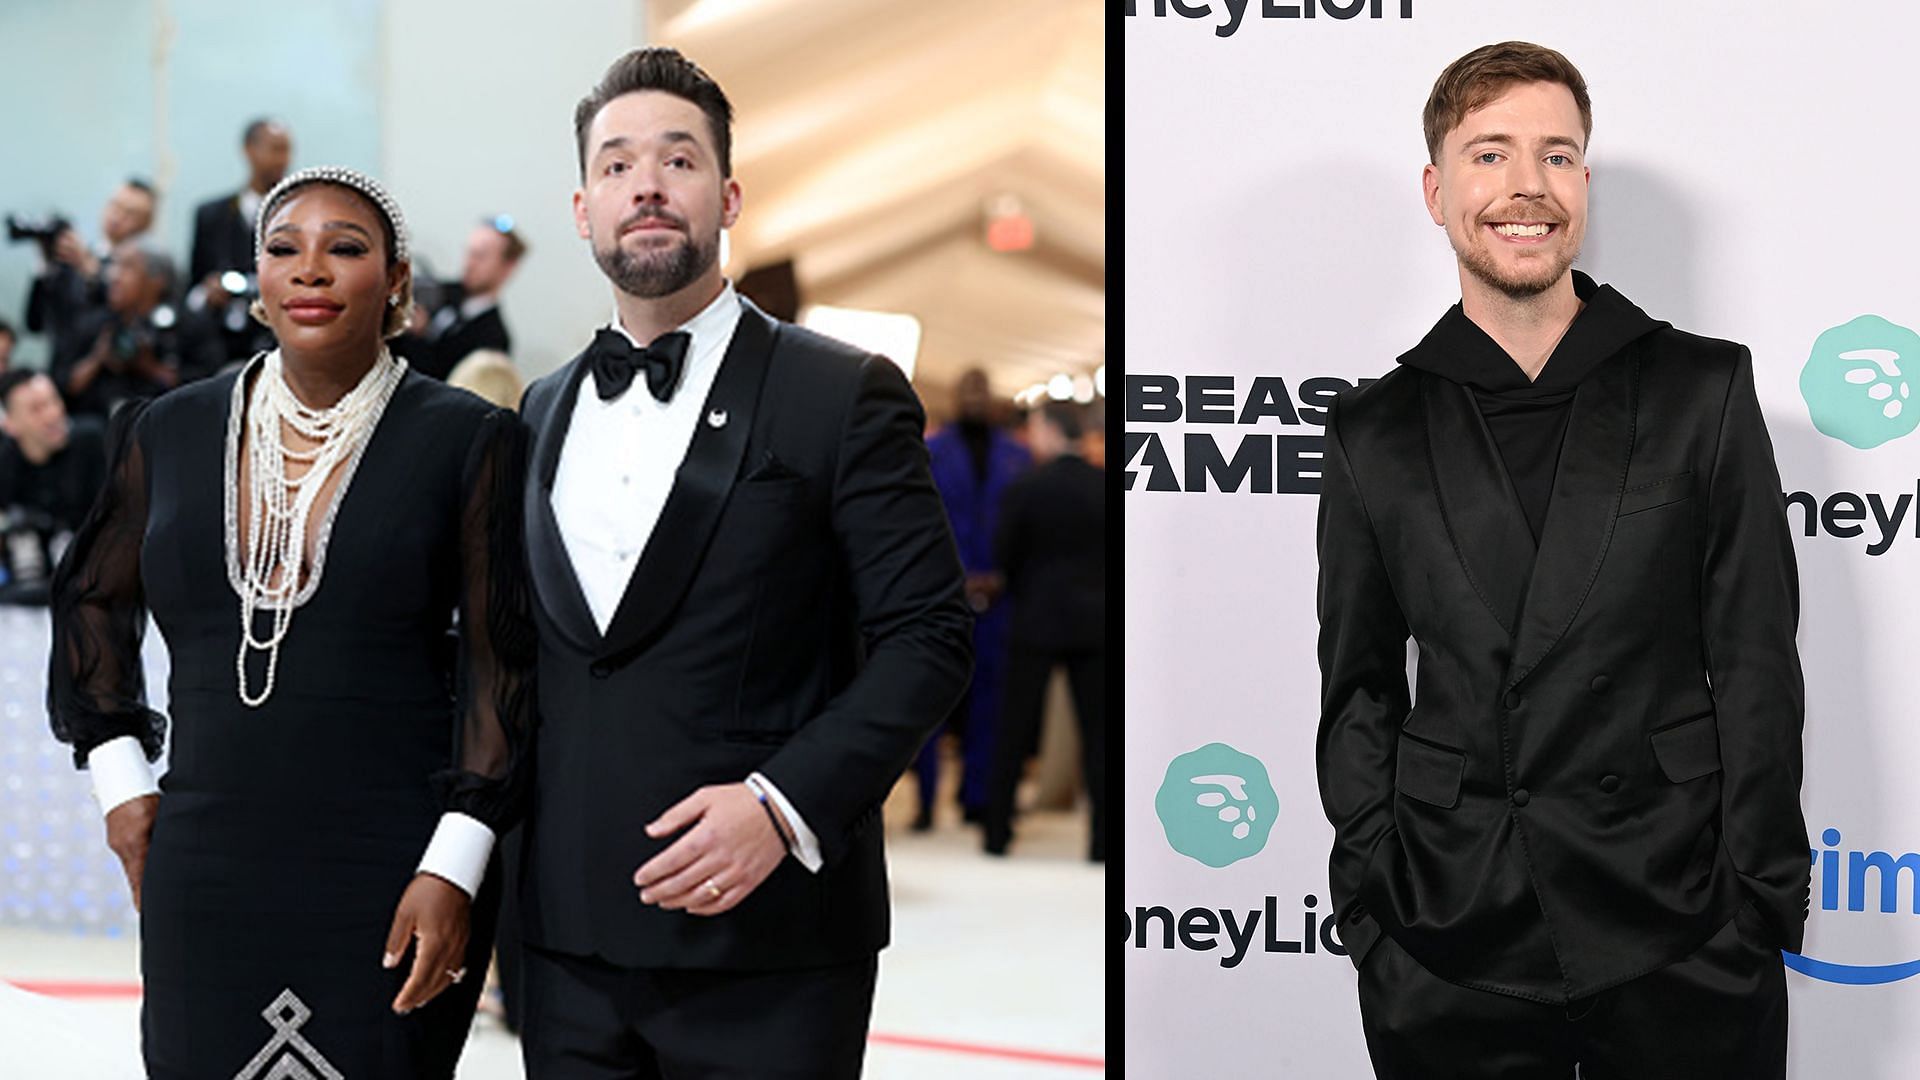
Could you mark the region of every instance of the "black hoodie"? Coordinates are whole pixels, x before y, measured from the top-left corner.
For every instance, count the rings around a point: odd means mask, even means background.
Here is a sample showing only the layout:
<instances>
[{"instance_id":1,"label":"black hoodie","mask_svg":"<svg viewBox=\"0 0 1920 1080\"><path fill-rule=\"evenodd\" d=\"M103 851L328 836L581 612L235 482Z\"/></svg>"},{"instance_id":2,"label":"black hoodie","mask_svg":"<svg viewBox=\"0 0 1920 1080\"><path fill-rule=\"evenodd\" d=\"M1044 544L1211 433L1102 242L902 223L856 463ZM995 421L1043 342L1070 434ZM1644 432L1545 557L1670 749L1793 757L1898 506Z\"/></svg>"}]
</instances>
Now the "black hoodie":
<instances>
[{"instance_id":1,"label":"black hoodie","mask_svg":"<svg viewBox=\"0 0 1920 1080\"><path fill-rule=\"evenodd\" d=\"M1578 313L1535 380L1530 383L1521 367L1455 303L1420 343L1397 359L1398 363L1426 371L1470 388L1498 451L1537 544L1541 535L1574 392L1595 368L1635 340L1671 324L1653 319L1610 286L1602 286L1580 271L1573 271L1574 290L1586 306Z\"/></svg>"}]
</instances>

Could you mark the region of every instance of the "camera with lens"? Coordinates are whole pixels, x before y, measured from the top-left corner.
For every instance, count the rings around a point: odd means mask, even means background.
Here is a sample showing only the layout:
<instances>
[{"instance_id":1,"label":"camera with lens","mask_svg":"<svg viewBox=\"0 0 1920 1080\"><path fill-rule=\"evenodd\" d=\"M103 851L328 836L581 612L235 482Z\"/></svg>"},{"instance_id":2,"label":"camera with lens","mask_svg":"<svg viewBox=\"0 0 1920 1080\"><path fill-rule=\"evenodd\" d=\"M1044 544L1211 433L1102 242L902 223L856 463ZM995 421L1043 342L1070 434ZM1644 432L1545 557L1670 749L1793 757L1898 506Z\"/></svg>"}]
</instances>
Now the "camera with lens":
<instances>
[{"instance_id":1,"label":"camera with lens","mask_svg":"<svg viewBox=\"0 0 1920 1080\"><path fill-rule=\"evenodd\" d=\"M237 270L227 270L218 275L219 286L228 296L227 301L215 318L223 329L232 334L246 333L252 329L248 309L251 302L260 296L257 275ZM186 307L196 314L211 313L205 283L195 283L186 296Z\"/></svg>"},{"instance_id":2,"label":"camera with lens","mask_svg":"<svg viewBox=\"0 0 1920 1080\"><path fill-rule=\"evenodd\" d=\"M42 605L46 604L52 571L73 536L42 509L26 506L12 506L0 510L0 605Z\"/></svg>"},{"instance_id":3,"label":"camera with lens","mask_svg":"<svg viewBox=\"0 0 1920 1080\"><path fill-rule=\"evenodd\" d=\"M108 366L116 370L127 370L142 349L151 349L156 357L165 357L177 352L174 339L178 331L179 314L170 304L162 303L141 319L116 326L109 341Z\"/></svg>"},{"instance_id":4,"label":"camera with lens","mask_svg":"<svg viewBox=\"0 0 1920 1080\"><path fill-rule=\"evenodd\" d=\"M62 215L52 214L42 217L32 217L9 213L5 218L8 240L15 243L32 240L38 243L44 257L51 261L54 242L60 233L71 228L71 222Z\"/></svg>"}]
</instances>

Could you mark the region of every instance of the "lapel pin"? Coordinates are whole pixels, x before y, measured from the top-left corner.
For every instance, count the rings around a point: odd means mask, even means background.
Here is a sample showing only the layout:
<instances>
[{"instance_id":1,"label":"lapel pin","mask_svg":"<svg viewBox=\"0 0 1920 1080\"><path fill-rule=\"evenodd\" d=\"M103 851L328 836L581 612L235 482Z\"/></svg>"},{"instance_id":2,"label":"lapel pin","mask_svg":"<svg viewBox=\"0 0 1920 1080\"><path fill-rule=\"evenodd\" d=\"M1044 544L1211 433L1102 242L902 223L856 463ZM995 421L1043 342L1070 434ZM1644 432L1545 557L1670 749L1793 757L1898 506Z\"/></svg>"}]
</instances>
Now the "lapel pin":
<instances>
[{"instance_id":1,"label":"lapel pin","mask_svg":"<svg viewBox=\"0 0 1920 1080\"><path fill-rule=\"evenodd\" d=\"M707 422L709 426L716 429L722 428L728 423L728 415L726 411L722 409L715 409L708 414L707 418Z\"/></svg>"}]
</instances>

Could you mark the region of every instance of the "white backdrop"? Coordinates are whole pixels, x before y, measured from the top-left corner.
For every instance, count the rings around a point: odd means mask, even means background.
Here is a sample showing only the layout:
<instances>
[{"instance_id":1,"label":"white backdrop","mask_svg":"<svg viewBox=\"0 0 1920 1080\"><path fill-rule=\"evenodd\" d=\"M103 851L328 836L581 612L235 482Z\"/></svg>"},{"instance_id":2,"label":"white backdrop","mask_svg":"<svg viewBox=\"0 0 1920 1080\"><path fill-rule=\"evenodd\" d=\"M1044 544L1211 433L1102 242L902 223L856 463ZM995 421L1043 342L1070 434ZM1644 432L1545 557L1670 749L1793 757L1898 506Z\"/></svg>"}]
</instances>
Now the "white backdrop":
<instances>
[{"instance_id":1,"label":"white backdrop","mask_svg":"<svg viewBox=\"0 0 1920 1080\"><path fill-rule=\"evenodd\" d=\"M1804 802L1816 869L1804 973L1790 973L1793 1075L1871 1080L1920 1074L1920 854L1920 730L1912 723L1920 655L1920 434L1861 449L1817 428L1800 379L1822 333L1865 315L1920 328L1920 203L1911 195L1920 167L1920 94L1913 83L1920 8L1870 0L1841 5L1623 0L1603 4L1500 0L1211 0L1138 0L1125 18L1127 622L1126 1054L1133 1076L1367 1077L1350 963L1324 949L1289 949L1325 909L1329 828L1318 804L1312 758L1317 715L1313 466L1319 393L1385 372L1459 296L1452 253L1420 202L1421 109L1438 71L1471 47L1517 37L1561 49L1587 76L1594 108L1590 237L1578 266L1679 328L1750 344L1788 501L1803 585L1800 639L1808 693ZM1194 770L1256 772L1237 752L1265 766L1271 796L1255 780L1217 807L1159 816L1155 796L1176 765L1174 811L1190 806ZM1846 346L1887 348L1877 379L1900 401L1913 392L1898 365L1920 366L1920 339L1884 327ZM1842 412L1822 428L1875 433L1879 406L1822 383L1811 392ZM1167 386L1178 385L1181 417L1169 420Z\"/></svg>"}]
</instances>

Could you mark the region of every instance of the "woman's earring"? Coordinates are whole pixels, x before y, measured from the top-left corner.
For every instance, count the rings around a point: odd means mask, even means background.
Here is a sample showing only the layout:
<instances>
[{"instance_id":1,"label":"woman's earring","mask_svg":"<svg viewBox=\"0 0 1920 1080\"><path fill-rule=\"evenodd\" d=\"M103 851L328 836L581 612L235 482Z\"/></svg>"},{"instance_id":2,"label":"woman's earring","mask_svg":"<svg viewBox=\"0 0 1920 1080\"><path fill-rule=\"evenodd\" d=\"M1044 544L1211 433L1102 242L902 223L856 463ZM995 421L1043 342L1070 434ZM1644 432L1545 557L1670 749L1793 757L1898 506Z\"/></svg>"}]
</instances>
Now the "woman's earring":
<instances>
[{"instance_id":1,"label":"woman's earring","mask_svg":"<svg viewBox=\"0 0 1920 1080\"><path fill-rule=\"evenodd\" d=\"M398 294L390 294L388 301L389 306L396 307L400 304L400 298Z\"/></svg>"}]
</instances>

